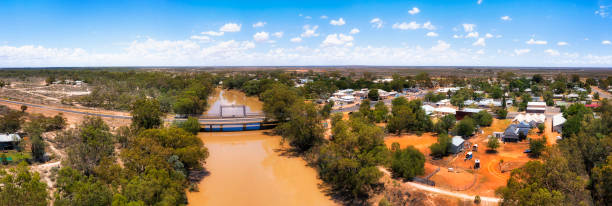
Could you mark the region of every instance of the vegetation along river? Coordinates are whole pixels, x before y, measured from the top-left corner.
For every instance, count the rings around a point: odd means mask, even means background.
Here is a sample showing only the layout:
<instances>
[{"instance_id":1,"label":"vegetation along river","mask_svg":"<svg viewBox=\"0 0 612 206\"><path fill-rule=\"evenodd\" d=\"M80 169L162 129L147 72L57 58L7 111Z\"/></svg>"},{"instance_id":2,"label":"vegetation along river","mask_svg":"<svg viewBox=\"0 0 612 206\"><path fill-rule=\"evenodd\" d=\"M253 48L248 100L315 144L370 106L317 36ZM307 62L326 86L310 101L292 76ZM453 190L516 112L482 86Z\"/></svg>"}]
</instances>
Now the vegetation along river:
<instances>
[{"instance_id":1,"label":"vegetation along river","mask_svg":"<svg viewBox=\"0 0 612 206\"><path fill-rule=\"evenodd\" d=\"M251 131L227 132L203 132L198 135L205 143L209 150L210 154L205 166L210 173L199 184L199 192L191 192L187 194L190 205L334 205L333 201L323 193L319 186L321 182L317 177L316 170L307 166L305 161L299 157L285 156L279 150L284 147L280 145L281 137L266 134L267 130L253 130ZM246 105L248 112L261 112L262 104L256 97L246 97L243 93L230 90L216 90L211 99L211 108L208 115L214 115L221 104L225 105L229 104Z\"/></svg>"}]
</instances>

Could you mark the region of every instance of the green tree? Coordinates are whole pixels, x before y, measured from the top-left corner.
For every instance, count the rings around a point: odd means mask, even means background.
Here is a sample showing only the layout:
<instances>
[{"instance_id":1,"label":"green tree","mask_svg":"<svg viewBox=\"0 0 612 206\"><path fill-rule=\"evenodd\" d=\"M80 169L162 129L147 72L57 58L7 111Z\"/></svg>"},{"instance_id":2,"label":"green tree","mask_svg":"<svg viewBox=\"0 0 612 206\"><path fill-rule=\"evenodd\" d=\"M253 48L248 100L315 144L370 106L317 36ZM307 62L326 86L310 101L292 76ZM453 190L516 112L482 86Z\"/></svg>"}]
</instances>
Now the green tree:
<instances>
[{"instance_id":1,"label":"green tree","mask_svg":"<svg viewBox=\"0 0 612 206\"><path fill-rule=\"evenodd\" d=\"M29 171L25 163L21 163L18 167L12 169L8 172L5 170L0 171L0 183L3 187L0 187L0 205L13 205L36 206L44 206L48 205L48 195L47 186L41 179L38 173Z\"/></svg>"},{"instance_id":2,"label":"green tree","mask_svg":"<svg viewBox=\"0 0 612 206\"><path fill-rule=\"evenodd\" d=\"M369 97L367 98L373 101L378 101L380 99L380 95L379 94L378 89L370 89L367 96Z\"/></svg>"},{"instance_id":3,"label":"green tree","mask_svg":"<svg viewBox=\"0 0 612 206\"><path fill-rule=\"evenodd\" d=\"M330 117L332 110L332 109L334 105L334 101L330 101L326 103L320 111L322 117L325 118L325 119Z\"/></svg>"},{"instance_id":4,"label":"green tree","mask_svg":"<svg viewBox=\"0 0 612 206\"><path fill-rule=\"evenodd\" d=\"M297 93L291 88L285 85L279 84L275 84L272 88L265 91L261 94L261 98L263 102L263 110L266 116L282 122L285 122L289 120L291 113L291 107L297 102L301 101L301 100Z\"/></svg>"},{"instance_id":5,"label":"green tree","mask_svg":"<svg viewBox=\"0 0 612 206\"><path fill-rule=\"evenodd\" d=\"M181 114L200 115L205 110L206 106L206 101L198 98L197 96L189 95L183 95L177 99L173 106L174 113Z\"/></svg>"},{"instance_id":6,"label":"green tree","mask_svg":"<svg viewBox=\"0 0 612 206\"><path fill-rule=\"evenodd\" d=\"M40 135L41 134L33 134L35 135L30 135L30 147L34 160L41 162L44 161L45 147L46 144L45 143Z\"/></svg>"},{"instance_id":7,"label":"green tree","mask_svg":"<svg viewBox=\"0 0 612 206\"><path fill-rule=\"evenodd\" d=\"M530 139L529 143L529 147L531 151L531 155L532 155L535 157L539 157L543 151L546 147L546 139L544 136L543 138L537 139Z\"/></svg>"},{"instance_id":8,"label":"green tree","mask_svg":"<svg viewBox=\"0 0 612 206\"><path fill-rule=\"evenodd\" d=\"M138 128L147 129L156 128L160 127L163 123L163 114L160 105L158 101L153 99L140 99L135 101L133 105L131 110L132 120L132 126Z\"/></svg>"},{"instance_id":9,"label":"green tree","mask_svg":"<svg viewBox=\"0 0 612 206\"><path fill-rule=\"evenodd\" d=\"M200 131L201 127L200 122L199 124L198 118L192 117L188 117L186 121L182 122L178 122L177 125L180 128L184 129L184 130L193 134L197 134Z\"/></svg>"},{"instance_id":10,"label":"green tree","mask_svg":"<svg viewBox=\"0 0 612 206\"><path fill-rule=\"evenodd\" d=\"M495 112L498 117L498 118L503 119L505 119L508 113L508 111L507 110L502 108L499 108L495 110Z\"/></svg>"},{"instance_id":11,"label":"green tree","mask_svg":"<svg viewBox=\"0 0 612 206\"><path fill-rule=\"evenodd\" d=\"M488 140L487 144L488 148L494 151L498 149L496 148L499 148L500 144L499 139L497 137L493 136L492 136L488 138Z\"/></svg>"},{"instance_id":12,"label":"green tree","mask_svg":"<svg viewBox=\"0 0 612 206\"><path fill-rule=\"evenodd\" d=\"M607 156L607 162L594 168L593 171L592 179L594 191L593 192L596 201L596 205L604 205L608 203L612 202L612 155Z\"/></svg>"},{"instance_id":13,"label":"green tree","mask_svg":"<svg viewBox=\"0 0 612 206\"><path fill-rule=\"evenodd\" d=\"M488 111L483 110L473 115L472 114L472 119L473 119L475 124L482 126L490 126L492 122L492 115L487 112Z\"/></svg>"},{"instance_id":14,"label":"green tree","mask_svg":"<svg viewBox=\"0 0 612 206\"><path fill-rule=\"evenodd\" d=\"M21 107L20 108L22 113L26 111L28 108L26 105L21 105Z\"/></svg>"},{"instance_id":15,"label":"green tree","mask_svg":"<svg viewBox=\"0 0 612 206\"><path fill-rule=\"evenodd\" d=\"M475 129L475 125L473 120L469 117L466 117L460 121L459 122L456 127L456 132L454 132L458 135L466 137L471 135L474 133Z\"/></svg>"},{"instance_id":16,"label":"green tree","mask_svg":"<svg viewBox=\"0 0 612 206\"><path fill-rule=\"evenodd\" d=\"M373 114L374 112L374 118L375 122L386 122L388 118L389 113L389 109L388 108L383 101L380 101L375 104Z\"/></svg>"},{"instance_id":17,"label":"green tree","mask_svg":"<svg viewBox=\"0 0 612 206\"><path fill-rule=\"evenodd\" d=\"M432 156L440 157L444 156L448 154L448 150L451 143L451 139L449 136L449 135L443 133L443 134L438 135L437 142L429 146Z\"/></svg>"},{"instance_id":18,"label":"green tree","mask_svg":"<svg viewBox=\"0 0 612 206\"><path fill-rule=\"evenodd\" d=\"M56 183L56 188L54 205L63 206L96 206L111 205L113 195L111 189L106 185L92 177L85 176L78 171L69 167L64 167L58 171Z\"/></svg>"},{"instance_id":19,"label":"green tree","mask_svg":"<svg viewBox=\"0 0 612 206\"><path fill-rule=\"evenodd\" d=\"M320 115L315 105L311 103L295 103L291 109L291 120L285 123L282 123L277 129L284 139L289 141L290 145L296 148L300 152L304 152L309 150L313 147L322 143L323 141L323 135L324 129L321 123L323 119Z\"/></svg>"},{"instance_id":20,"label":"green tree","mask_svg":"<svg viewBox=\"0 0 612 206\"><path fill-rule=\"evenodd\" d=\"M1 119L0 117L0 133L14 133L21 129L21 125L23 124L23 113L18 111L10 110L9 112L5 114Z\"/></svg>"},{"instance_id":21,"label":"green tree","mask_svg":"<svg viewBox=\"0 0 612 206\"><path fill-rule=\"evenodd\" d=\"M448 133L449 129L453 128L455 126L456 122L456 118L454 114L450 114L444 116L437 121L434 127L436 131L440 134L444 133Z\"/></svg>"},{"instance_id":22,"label":"green tree","mask_svg":"<svg viewBox=\"0 0 612 206\"><path fill-rule=\"evenodd\" d=\"M406 179L411 179L419 175L423 175L425 171L424 168L425 158L423 154L412 146L406 147L408 148L394 150L392 153L391 164L391 170L394 176L399 177Z\"/></svg>"},{"instance_id":23,"label":"green tree","mask_svg":"<svg viewBox=\"0 0 612 206\"><path fill-rule=\"evenodd\" d=\"M538 128L539 133L541 134L545 132L545 124L538 124L537 128Z\"/></svg>"},{"instance_id":24,"label":"green tree","mask_svg":"<svg viewBox=\"0 0 612 206\"><path fill-rule=\"evenodd\" d=\"M65 146L68 158L66 160L66 165L71 167L88 175L92 173L94 167L97 166L102 159L112 157L114 153L113 136L110 132L110 128L106 124L100 117L91 117L87 116L84 120L81 125L77 126L77 129L70 130L63 133L58 139L61 146Z\"/></svg>"}]
</instances>

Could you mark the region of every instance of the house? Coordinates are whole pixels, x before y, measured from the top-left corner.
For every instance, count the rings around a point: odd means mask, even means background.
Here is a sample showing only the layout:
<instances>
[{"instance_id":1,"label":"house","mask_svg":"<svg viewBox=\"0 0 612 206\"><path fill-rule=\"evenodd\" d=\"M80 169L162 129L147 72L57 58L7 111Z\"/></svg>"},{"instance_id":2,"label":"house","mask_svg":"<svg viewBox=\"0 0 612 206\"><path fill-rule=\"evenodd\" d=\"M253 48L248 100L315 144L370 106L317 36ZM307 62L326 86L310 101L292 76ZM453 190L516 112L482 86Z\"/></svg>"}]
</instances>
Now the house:
<instances>
[{"instance_id":1,"label":"house","mask_svg":"<svg viewBox=\"0 0 612 206\"><path fill-rule=\"evenodd\" d=\"M564 97L564 95L562 94L554 94L553 97L554 100L562 100Z\"/></svg>"},{"instance_id":2,"label":"house","mask_svg":"<svg viewBox=\"0 0 612 206\"><path fill-rule=\"evenodd\" d=\"M544 102L528 102L526 110L527 113L544 113L546 110L546 103Z\"/></svg>"},{"instance_id":3,"label":"house","mask_svg":"<svg viewBox=\"0 0 612 206\"><path fill-rule=\"evenodd\" d=\"M558 133L562 133L562 129L563 125L566 121L566 119L564 118L562 113L561 113L554 115L552 121L552 130Z\"/></svg>"},{"instance_id":4,"label":"house","mask_svg":"<svg viewBox=\"0 0 612 206\"><path fill-rule=\"evenodd\" d=\"M450 104L450 99L444 99L442 100L441 100L435 103L436 106L449 106Z\"/></svg>"},{"instance_id":5,"label":"house","mask_svg":"<svg viewBox=\"0 0 612 206\"><path fill-rule=\"evenodd\" d=\"M599 107L599 104L591 103L593 104L586 104L585 107L590 108L595 108Z\"/></svg>"},{"instance_id":6,"label":"house","mask_svg":"<svg viewBox=\"0 0 612 206\"><path fill-rule=\"evenodd\" d=\"M4 150L5 149L13 149L16 144L21 140L21 137L17 134L0 134L0 148Z\"/></svg>"},{"instance_id":7,"label":"house","mask_svg":"<svg viewBox=\"0 0 612 206\"><path fill-rule=\"evenodd\" d=\"M459 120L463 119L466 116L470 116L477 113L481 111L483 111L483 109L466 108L462 109L464 110L456 111L456 119Z\"/></svg>"},{"instance_id":8,"label":"house","mask_svg":"<svg viewBox=\"0 0 612 206\"><path fill-rule=\"evenodd\" d=\"M435 108L429 105L422 105L421 107L425 112L428 115L432 114L434 112Z\"/></svg>"},{"instance_id":9,"label":"house","mask_svg":"<svg viewBox=\"0 0 612 206\"><path fill-rule=\"evenodd\" d=\"M456 110L452 108L448 107L442 107L438 108L434 108L434 113L437 113L443 115L452 114L456 114Z\"/></svg>"},{"instance_id":10,"label":"house","mask_svg":"<svg viewBox=\"0 0 612 206\"><path fill-rule=\"evenodd\" d=\"M519 141L519 137L521 133L526 136L531 128L529 124L525 123L520 123L518 124L513 124L509 126L508 127L504 132L502 140L505 142L517 142Z\"/></svg>"},{"instance_id":11,"label":"house","mask_svg":"<svg viewBox=\"0 0 612 206\"><path fill-rule=\"evenodd\" d=\"M465 140L462 137L458 136L454 136L451 141L451 144L449 148L449 152L455 154L459 153L459 152L463 151L464 147Z\"/></svg>"},{"instance_id":12,"label":"house","mask_svg":"<svg viewBox=\"0 0 612 206\"><path fill-rule=\"evenodd\" d=\"M579 99L579 95L574 93L567 95L566 96L566 100L571 101L577 101Z\"/></svg>"},{"instance_id":13,"label":"house","mask_svg":"<svg viewBox=\"0 0 612 206\"><path fill-rule=\"evenodd\" d=\"M563 101L555 101L555 106L560 107L562 107L567 106L567 102Z\"/></svg>"},{"instance_id":14,"label":"house","mask_svg":"<svg viewBox=\"0 0 612 206\"><path fill-rule=\"evenodd\" d=\"M537 127L537 125L545 123L546 117L544 114L529 113L527 114L518 114L513 120L513 122L520 123L524 122L530 125L530 127Z\"/></svg>"}]
</instances>

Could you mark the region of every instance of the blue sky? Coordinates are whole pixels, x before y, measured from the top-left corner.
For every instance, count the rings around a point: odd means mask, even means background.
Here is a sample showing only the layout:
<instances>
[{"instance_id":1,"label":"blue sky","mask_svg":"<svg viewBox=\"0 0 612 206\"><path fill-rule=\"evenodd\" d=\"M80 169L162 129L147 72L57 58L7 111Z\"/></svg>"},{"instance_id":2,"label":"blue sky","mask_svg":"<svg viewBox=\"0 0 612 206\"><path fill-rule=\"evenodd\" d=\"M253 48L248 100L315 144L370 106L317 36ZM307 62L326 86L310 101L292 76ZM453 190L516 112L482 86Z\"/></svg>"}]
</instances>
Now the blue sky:
<instances>
[{"instance_id":1,"label":"blue sky","mask_svg":"<svg viewBox=\"0 0 612 206\"><path fill-rule=\"evenodd\" d=\"M612 0L541 0L535 1L473 0L387 1L143 1L38 1L4 0L0 2L0 67L45 66L184 66L269 65L421 65L527 66L578 67L583 66L612 67Z\"/></svg>"}]
</instances>

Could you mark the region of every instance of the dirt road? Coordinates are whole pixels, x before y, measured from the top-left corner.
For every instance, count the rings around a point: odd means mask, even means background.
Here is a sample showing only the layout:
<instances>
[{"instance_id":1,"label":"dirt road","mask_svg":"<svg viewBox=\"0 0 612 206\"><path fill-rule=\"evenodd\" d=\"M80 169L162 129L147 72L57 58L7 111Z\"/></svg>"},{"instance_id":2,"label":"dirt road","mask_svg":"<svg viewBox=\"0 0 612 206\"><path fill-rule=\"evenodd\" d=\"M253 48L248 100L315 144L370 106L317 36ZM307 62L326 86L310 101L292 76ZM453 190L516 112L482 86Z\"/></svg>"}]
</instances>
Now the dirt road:
<instances>
[{"instance_id":1,"label":"dirt road","mask_svg":"<svg viewBox=\"0 0 612 206\"><path fill-rule=\"evenodd\" d=\"M475 197L476 196L473 196L461 193L445 190L431 186L416 183L412 182L404 182L401 184L403 184L412 188L428 192L435 193L446 196L457 198L468 201L473 201ZM481 196L481 205L498 205L501 200L500 198L492 197L485 197ZM385 175L390 177L391 173L386 169L379 166L379 170L385 174Z\"/></svg>"}]
</instances>

